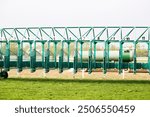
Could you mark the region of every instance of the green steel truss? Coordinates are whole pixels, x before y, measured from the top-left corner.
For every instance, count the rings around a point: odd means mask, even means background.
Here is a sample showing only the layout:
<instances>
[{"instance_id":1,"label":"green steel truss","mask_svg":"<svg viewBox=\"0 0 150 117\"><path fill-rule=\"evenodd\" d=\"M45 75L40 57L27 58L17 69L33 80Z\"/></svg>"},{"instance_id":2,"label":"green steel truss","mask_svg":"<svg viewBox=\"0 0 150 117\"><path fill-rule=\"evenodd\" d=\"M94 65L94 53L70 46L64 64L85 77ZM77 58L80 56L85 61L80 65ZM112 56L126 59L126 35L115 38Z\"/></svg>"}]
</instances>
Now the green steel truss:
<instances>
[{"instance_id":1,"label":"green steel truss","mask_svg":"<svg viewBox=\"0 0 150 117\"><path fill-rule=\"evenodd\" d=\"M59 69L60 74L65 69L74 68L74 74L79 70L77 69L87 68L89 73L91 73L92 69L101 68L103 69L103 73L106 74L108 69L118 69L118 72L121 73L123 69L132 69L135 74L138 69L146 69L150 74L150 27L31 27L23 28L0 28L0 53L2 60L0 60L0 66L7 71L12 67L16 67L20 73L25 67L31 68L31 72L35 72L36 68L41 68L45 69L45 72L49 72L50 69ZM146 63L137 62L136 49L136 45L139 43L146 43L148 48L148 58ZM123 46L125 43L129 43L133 44L134 48L134 56L132 62L124 62L122 56L123 50ZM119 57L117 62L109 61L109 45L112 43L119 43ZM104 56L103 61L99 62L96 61L96 57L97 45L99 43L104 43ZM82 57L83 47L84 43L89 43L89 48L88 62L83 62ZM13 50L9 47L13 43L17 44L17 52L15 55L17 59L11 59L11 54ZM42 49L41 56L41 60L37 62L36 56L37 52L36 49L38 44L40 44ZM67 44L67 61L64 61L64 44ZM51 60L51 43L55 44L54 45L54 60ZM72 50L71 49L71 43L74 43L74 55L71 62L71 58L70 54ZM29 44L29 54L24 49L24 44ZM28 61L23 59L26 52L29 57ZM57 54L59 50L59 56L57 60ZM80 52L80 60L79 57L79 50ZM62 49L58 50L58 47ZM91 52L94 51L94 54Z\"/></svg>"}]
</instances>

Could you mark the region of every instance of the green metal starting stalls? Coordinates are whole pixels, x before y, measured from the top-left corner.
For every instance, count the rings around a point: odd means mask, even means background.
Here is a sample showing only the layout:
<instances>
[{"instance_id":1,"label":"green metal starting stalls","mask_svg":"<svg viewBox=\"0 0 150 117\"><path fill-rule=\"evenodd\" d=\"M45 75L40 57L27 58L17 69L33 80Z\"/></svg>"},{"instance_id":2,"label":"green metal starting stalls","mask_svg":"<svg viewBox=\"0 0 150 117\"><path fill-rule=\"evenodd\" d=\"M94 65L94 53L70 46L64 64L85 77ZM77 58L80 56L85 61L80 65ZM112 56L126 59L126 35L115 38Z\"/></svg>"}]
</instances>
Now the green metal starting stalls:
<instances>
[{"instance_id":1,"label":"green metal starting stalls","mask_svg":"<svg viewBox=\"0 0 150 117\"><path fill-rule=\"evenodd\" d=\"M63 73L63 70L73 68L75 73L80 69L87 68L89 75L95 69L102 69L104 74L106 74L108 69L118 69L118 73L121 74L123 69L129 69L133 70L133 73L136 73L138 69L146 69L150 74L150 27L121 27L118 26L114 27L28 27L22 28L24 27L14 28L0 28L0 66L1 70L0 73L0 77L8 78L8 72L11 68L16 68L20 72L25 68L30 68L31 72L35 72L39 68L45 69L45 72L49 72L52 69L59 69L59 73ZM145 61L137 61L137 44L145 44L147 48L146 47L147 52Z\"/></svg>"}]
</instances>

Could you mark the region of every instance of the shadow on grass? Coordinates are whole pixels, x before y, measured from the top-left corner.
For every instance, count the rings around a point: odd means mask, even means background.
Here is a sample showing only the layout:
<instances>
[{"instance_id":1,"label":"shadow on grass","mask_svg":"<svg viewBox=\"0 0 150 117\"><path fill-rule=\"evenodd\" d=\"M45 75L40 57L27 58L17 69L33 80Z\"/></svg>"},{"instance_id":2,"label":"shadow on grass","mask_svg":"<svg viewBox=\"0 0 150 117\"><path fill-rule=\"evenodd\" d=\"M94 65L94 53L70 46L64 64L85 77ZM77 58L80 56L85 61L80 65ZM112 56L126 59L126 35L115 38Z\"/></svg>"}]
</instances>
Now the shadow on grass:
<instances>
[{"instance_id":1,"label":"shadow on grass","mask_svg":"<svg viewBox=\"0 0 150 117\"><path fill-rule=\"evenodd\" d=\"M48 79L44 78L46 79L42 78L9 78L4 80L9 81L18 81L29 82L33 81L31 82L54 82L58 83L56 82L60 83L58 82L68 83L72 82L77 83L114 83L127 84L125 83L129 84L133 83L140 84L150 84L150 80L124 80L126 79L122 80L116 80L102 79L95 80L94 78L94 80L90 79Z\"/></svg>"}]
</instances>

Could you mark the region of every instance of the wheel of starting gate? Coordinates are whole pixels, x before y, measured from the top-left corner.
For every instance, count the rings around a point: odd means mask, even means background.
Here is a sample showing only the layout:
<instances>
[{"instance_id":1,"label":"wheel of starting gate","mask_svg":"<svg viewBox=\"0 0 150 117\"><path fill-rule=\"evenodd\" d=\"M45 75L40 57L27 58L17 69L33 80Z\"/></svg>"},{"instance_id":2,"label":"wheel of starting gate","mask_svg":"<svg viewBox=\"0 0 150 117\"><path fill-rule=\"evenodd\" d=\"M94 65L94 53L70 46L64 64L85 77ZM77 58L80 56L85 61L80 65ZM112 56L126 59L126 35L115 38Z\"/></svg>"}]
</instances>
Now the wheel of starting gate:
<instances>
[{"instance_id":1,"label":"wheel of starting gate","mask_svg":"<svg viewBox=\"0 0 150 117\"><path fill-rule=\"evenodd\" d=\"M1 78L2 76L5 80L6 79L8 78L8 74L7 71L2 71L1 74Z\"/></svg>"}]
</instances>

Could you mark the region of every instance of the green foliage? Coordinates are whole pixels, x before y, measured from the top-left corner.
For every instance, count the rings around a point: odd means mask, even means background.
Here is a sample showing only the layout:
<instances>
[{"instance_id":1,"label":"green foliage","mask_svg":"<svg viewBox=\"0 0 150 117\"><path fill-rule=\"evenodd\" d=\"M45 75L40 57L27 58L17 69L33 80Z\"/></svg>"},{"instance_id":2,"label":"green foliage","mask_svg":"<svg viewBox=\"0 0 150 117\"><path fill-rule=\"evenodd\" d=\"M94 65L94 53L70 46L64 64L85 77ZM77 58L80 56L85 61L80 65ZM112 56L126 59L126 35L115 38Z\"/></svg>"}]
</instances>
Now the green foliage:
<instances>
[{"instance_id":1,"label":"green foliage","mask_svg":"<svg viewBox=\"0 0 150 117\"><path fill-rule=\"evenodd\" d=\"M148 55L148 49L145 48L141 49L139 43L136 47L136 52L138 57L147 57Z\"/></svg>"},{"instance_id":2,"label":"green foliage","mask_svg":"<svg viewBox=\"0 0 150 117\"><path fill-rule=\"evenodd\" d=\"M111 50L119 50L119 49L115 44L111 44L110 49Z\"/></svg>"},{"instance_id":3,"label":"green foliage","mask_svg":"<svg viewBox=\"0 0 150 117\"><path fill-rule=\"evenodd\" d=\"M13 55L17 55L18 51L18 45L14 43L11 43L10 46L10 54Z\"/></svg>"},{"instance_id":4,"label":"green foliage","mask_svg":"<svg viewBox=\"0 0 150 117\"><path fill-rule=\"evenodd\" d=\"M80 99L82 100L87 99L91 100L92 99L111 99L120 100L129 99L133 100L144 99L150 99L150 81L127 80L74 80L76 79L69 80L43 79L32 79L24 78L26 79L21 78L21 79L17 78L15 79L11 78L7 80L0 80L0 99L39 99L37 100L44 99L58 99L56 100L65 99Z\"/></svg>"},{"instance_id":5,"label":"green foliage","mask_svg":"<svg viewBox=\"0 0 150 117\"><path fill-rule=\"evenodd\" d=\"M18 51L18 45L14 43L11 43L10 46L10 54L13 55L17 55ZM4 43L1 48L1 51L4 55L6 50L6 45Z\"/></svg>"}]
</instances>

